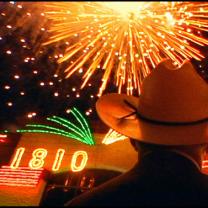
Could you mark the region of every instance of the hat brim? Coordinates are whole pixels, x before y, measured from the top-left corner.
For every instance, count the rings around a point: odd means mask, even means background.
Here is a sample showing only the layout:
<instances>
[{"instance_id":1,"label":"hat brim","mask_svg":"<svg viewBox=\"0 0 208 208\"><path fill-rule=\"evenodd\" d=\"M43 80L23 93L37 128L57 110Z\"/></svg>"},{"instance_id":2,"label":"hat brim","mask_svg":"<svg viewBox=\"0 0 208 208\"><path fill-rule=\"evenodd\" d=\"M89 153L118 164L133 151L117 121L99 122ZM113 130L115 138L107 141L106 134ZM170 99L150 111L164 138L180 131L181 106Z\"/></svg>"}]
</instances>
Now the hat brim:
<instances>
[{"instance_id":1,"label":"hat brim","mask_svg":"<svg viewBox=\"0 0 208 208\"><path fill-rule=\"evenodd\" d=\"M149 122L135 116L131 116L126 118L122 118L129 114L133 113L134 109L127 105L123 100L127 100L133 107L134 105L136 110L140 100L138 97L131 96L124 94L111 93L103 96L97 101L96 105L96 109L99 116L103 122L111 128L119 133L131 138L148 143L167 145L187 145L200 144L207 143L208 137L207 122L190 125L181 125L177 126L165 125L160 125Z\"/></svg>"}]
</instances>

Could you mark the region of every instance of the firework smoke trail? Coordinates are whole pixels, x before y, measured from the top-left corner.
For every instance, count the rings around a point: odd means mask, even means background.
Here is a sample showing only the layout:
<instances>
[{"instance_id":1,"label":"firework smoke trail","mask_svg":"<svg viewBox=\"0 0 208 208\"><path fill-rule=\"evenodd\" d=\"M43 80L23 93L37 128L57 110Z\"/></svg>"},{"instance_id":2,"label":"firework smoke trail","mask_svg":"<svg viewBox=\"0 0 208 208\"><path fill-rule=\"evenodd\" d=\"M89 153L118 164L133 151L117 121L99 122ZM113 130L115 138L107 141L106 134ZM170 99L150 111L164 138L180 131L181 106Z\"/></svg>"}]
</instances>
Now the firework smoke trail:
<instances>
[{"instance_id":1,"label":"firework smoke trail","mask_svg":"<svg viewBox=\"0 0 208 208\"><path fill-rule=\"evenodd\" d=\"M208 31L208 3L204 2L42 2L38 2L42 11L51 24L49 29L50 37L43 45L55 44L64 41L68 43L68 47L63 56L58 59L59 63L67 62L68 66L65 70L67 79L82 67L84 71L83 82L80 88L84 88L88 81L98 69L103 70L102 84L99 89L99 96L103 93L111 76L113 75L120 94L124 89L128 94L132 94L135 89L140 95L140 86L142 81L163 58L168 57L172 59L176 65L180 65L184 60L193 58L197 60L204 58L196 46L203 46L208 45L208 40L202 37L202 33Z\"/></svg>"}]
</instances>

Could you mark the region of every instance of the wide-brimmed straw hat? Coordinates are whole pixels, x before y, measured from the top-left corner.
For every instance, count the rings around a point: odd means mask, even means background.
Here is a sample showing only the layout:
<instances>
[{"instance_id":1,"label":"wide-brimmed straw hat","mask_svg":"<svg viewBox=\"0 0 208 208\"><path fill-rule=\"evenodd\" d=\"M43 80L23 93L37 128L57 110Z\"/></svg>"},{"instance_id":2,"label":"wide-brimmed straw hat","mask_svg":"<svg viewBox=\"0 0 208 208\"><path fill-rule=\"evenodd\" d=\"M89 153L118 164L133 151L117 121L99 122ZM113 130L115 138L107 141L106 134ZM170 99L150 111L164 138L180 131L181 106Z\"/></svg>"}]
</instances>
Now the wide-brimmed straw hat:
<instances>
[{"instance_id":1,"label":"wide-brimmed straw hat","mask_svg":"<svg viewBox=\"0 0 208 208\"><path fill-rule=\"evenodd\" d=\"M96 102L96 109L101 120L111 128L124 135L144 142L156 144L171 145L187 145L208 143L208 85L195 70L191 62L186 61L178 68L168 59L161 61L151 74L145 78L142 85L142 89L140 97L131 96L124 94L113 93L104 95Z\"/></svg>"}]
</instances>

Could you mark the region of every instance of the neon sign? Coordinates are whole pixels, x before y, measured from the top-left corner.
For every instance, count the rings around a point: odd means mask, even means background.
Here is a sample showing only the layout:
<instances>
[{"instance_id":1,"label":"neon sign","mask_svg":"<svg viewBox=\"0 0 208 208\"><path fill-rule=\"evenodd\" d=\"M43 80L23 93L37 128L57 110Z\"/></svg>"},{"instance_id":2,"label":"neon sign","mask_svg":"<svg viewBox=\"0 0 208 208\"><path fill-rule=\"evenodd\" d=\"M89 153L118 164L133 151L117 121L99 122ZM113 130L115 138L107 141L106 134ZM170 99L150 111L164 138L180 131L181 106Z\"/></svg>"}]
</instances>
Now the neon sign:
<instances>
[{"instance_id":1,"label":"neon sign","mask_svg":"<svg viewBox=\"0 0 208 208\"><path fill-rule=\"evenodd\" d=\"M2 166L0 169L0 185L13 186L32 187L36 187L39 181L43 171L43 169L35 170L31 170L30 168L26 167L20 167L17 169L11 169L11 167L9 166Z\"/></svg>"},{"instance_id":2,"label":"neon sign","mask_svg":"<svg viewBox=\"0 0 208 208\"><path fill-rule=\"evenodd\" d=\"M48 117L47 120L53 123L49 124L51 125L37 124L27 124L25 128L16 130L17 133L44 133L49 134L60 135L67 138L74 139L80 142L84 143L88 145L95 145L94 137L91 131L91 130L90 126L85 118L79 110L74 107L73 107L70 112L73 115L75 123L74 123L67 119L57 116ZM54 127L53 125L55 124L61 127ZM9 132L7 131L9 130L4 130L5 133Z\"/></svg>"},{"instance_id":3,"label":"neon sign","mask_svg":"<svg viewBox=\"0 0 208 208\"><path fill-rule=\"evenodd\" d=\"M110 129L105 136L102 142L102 143L106 145L111 144L118 141L123 140L129 138L125 136L121 134L120 134L112 129Z\"/></svg>"},{"instance_id":4,"label":"neon sign","mask_svg":"<svg viewBox=\"0 0 208 208\"><path fill-rule=\"evenodd\" d=\"M42 168L44 164L44 160L47 155L47 150L40 148L36 149L35 149L32 154L33 158L31 159L29 163L29 167L32 169L38 169Z\"/></svg>"},{"instance_id":5,"label":"neon sign","mask_svg":"<svg viewBox=\"0 0 208 208\"><path fill-rule=\"evenodd\" d=\"M77 151L73 154L72 159L71 166L71 170L74 172L78 172L82 170L83 170L86 165L88 158L88 156L86 152L84 151ZM83 157L82 158L81 162L77 167L77 161L79 156Z\"/></svg>"},{"instance_id":6,"label":"neon sign","mask_svg":"<svg viewBox=\"0 0 208 208\"><path fill-rule=\"evenodd\" d=\"M58 149L57 152L54 163L53 162L52 170L54 171L58 171L60 167L63 157L65 153L65 150L63 149Z\"/></svg>"},{"instance_id":7,"label":"neon sign","mask_svg":"<svg viewBox=\"0 0 208 208\"><path fill-rule=\"evenodd\" d=\"M48 152L46 149L40 148L36 148L32 153L32 157L29 162L28 165L28 167L32 170L39 170L43 168L44 168L45 159L46 159ZM77 151L73 153L71 161L71 171L73 172L77 172L82 171L85 167L87 163L88 159L88 155L87 152L83 151ZM17 148L12 161L10 165L10 168L14 170L15 169L19 168L20 163L25 151L25 149L24 147L21 147ZM58 171L60 168L65 152L65 150L63 149L58 149L56 153L55 159L52 166L51 170L54 171Z\"/></svg>"},{"instance_id":8,"label":"neon sign","mask_svg":"<svg viewBox=\"0 0 208 208\"><path fill-rule=\"evenodd\" d=\"M23 147L19 148L16 150L16 153L12 162L10 166L12 169L17 169L15 168L19 167L20 162L25 151L25 148L21 148Z\"/></svg>"}]
</instances>

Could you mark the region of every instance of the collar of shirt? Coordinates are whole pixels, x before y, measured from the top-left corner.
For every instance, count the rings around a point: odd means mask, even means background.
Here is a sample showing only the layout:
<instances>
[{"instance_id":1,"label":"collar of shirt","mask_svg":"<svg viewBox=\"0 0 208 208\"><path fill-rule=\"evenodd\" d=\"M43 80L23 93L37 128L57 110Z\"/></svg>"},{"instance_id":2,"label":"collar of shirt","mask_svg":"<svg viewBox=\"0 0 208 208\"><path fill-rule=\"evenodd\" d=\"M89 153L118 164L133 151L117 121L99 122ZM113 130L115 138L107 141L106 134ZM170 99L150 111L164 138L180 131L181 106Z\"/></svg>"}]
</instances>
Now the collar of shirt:
<instances>
[{"instance_id":1,"label":"collar of shirt","mask_svg":"<svg viewBox=\"0 0 208 208\"><path fill-rule=\"evenodd\" d=\"M175 150L171 150L171 151L181 155L185 157L194 163L197 168L201 171L201 167L200 166L194 158L193 158L189 155L183 152Z\"/></svg>"}]
</instances>

